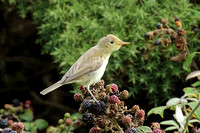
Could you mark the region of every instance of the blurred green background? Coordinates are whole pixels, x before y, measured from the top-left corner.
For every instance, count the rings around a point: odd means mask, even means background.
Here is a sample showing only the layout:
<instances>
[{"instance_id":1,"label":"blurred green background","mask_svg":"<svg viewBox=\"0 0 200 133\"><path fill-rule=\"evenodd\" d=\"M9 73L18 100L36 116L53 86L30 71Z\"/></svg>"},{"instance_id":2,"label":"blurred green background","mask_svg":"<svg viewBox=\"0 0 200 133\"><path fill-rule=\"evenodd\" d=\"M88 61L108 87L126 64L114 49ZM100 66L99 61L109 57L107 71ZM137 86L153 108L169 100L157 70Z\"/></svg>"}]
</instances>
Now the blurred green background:
<instances>
[{"instance_id":1,"label":"blurred green background","mask_svg":"<svg viewBox=\"0 0 200 133\"><path fill-rule=\"evenodd\" d=\"M73 99L73 94L69 92L79 88L75 85L67 85L45 96L40 95L39 92L48 86L59 80L62 76L77 59L86 51L97 43L100 38L108 34L113 34L117 36L122 40L131 42L131 45L125 46L111 56L105 73L103 77L106 84L115 83L119 86L120 90L128 89L131 95L125 102L130 107L137 104L147 111L151 108L165 103L167 99L173 96L182 96L182 87L187 86L184 80L188 73L182 70L182 63L178 62L172 62L168 59L180 52L175 49L175 44L173 44L167 49L162 49L158 47L154 50L149 49L153 43L147 42L144 38L144 33L156 29L156 24L160 22L162 18L167 18L169 22L169 27L176 29L174 22L174 17L180 17L183 27L187 32L190 52L198 51L200 48L200 28L200 8L198 0L116 0L95 0L91 1L85 0L2 0L0 4L0 67L1 80L0 81L1 105L11 102L15 98L22 100L30 99L33 103L35 117L42 117L48 120L51 124L55 124L60 117L66 112L74 113L77 112L79 106ZM199 62L199 58L194 61Z\"/></svg>"}]
</instances>

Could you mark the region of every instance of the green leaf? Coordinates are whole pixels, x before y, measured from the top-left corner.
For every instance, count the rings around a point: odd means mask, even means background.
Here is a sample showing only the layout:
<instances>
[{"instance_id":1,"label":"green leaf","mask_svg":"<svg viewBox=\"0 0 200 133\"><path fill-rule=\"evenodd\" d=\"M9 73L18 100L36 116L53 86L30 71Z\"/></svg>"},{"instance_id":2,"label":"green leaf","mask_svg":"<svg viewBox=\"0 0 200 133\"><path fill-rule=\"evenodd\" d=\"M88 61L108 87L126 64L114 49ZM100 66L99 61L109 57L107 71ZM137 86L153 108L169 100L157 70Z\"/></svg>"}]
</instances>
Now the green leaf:
<instances>
[{"instance_id":1,"label":"green leaf","mask_svg":"<svg viewBox=\"0 0 200 133\"><path fill-rule=\"evenodd\" d=\"M189 123L200 123L200 120L196 119L191 119L193 120L189 120Z\"/></svg>"},{"instance_id":2,"label":"green leaf","mask_svg":"<svg viewBox=\"0 0 200 133\"><path fill-rule=\"evenodd\" d=\"M191 71L190 65L191 67L192 60L196 54L195 52L190 54L186 57L186 58L183 64L183 69L188 72L192 72Z\"/></svg>"},{"instance_id":3,"label":"green leaf","mask_svg":"<svg viewBox=\"0 0 200 133\"><path fill-rule=\"evenodd\" d=\"M32 125L32 123L27 122L23 122L23 124L26 132L27 131L31 131Z\"/></svg>"},{"instance_id":4,"label":"green leaf","mask_svg":"<svg viewBox=\"0 0 200 133\"><path fill-rule=\"evenodd\" d=\"M200 106L199 106L194 113L196 116L199 121L200 119ZM193 109L195 108L198 103L199 102L191 102L187 104Z\"/></svg>"},{"instance_id":5,"label":"green leaf","mask_svg":"<svg viewBox=\"0 0 200 133\"><path fill-rule=\"evenodd\" d=\"M172 120L168 120L160 122L161 125L171 125L177 127L179 127L178 123L176 121Z\"/></svg>"},{"instance_id":6,"label":"green leaf","mask_svg":"<svg viewBox=\"0 0 200 133\"><path fill-rule=\"evenodd\" d=\"M173 126L169 126L171 127L168 127L164 130L167 131L176 130L180 127Z\"/></svg>"},{"instance_id":7,"label":"green leaf","mask_svg":"<svg viewBox=\"0 0 200 133\"><path fill-rule=\"evenodd\" d=\"M163 116L164 110L168 107L164 106L159 106L161 107L157 107L150 110L147 115L148 116L152 114L157 114L160 115L163 119Z\"/></svg>"},{"instance_id":8,"label":"green leaf","mask_svg":"<svg viewBox=\"0 0 200 133\"><path fill-rule=\"evenodd\" d=\"M34 122L36 127L38 128L36 129L42 130L48 127L48 122L46 120L42 119L36 119L38 120L34 120L36 121Z\"/></svg>"},{"instance_id":9,"label":"green leaf","mask_svg":"<svg viewBox=\"0 0 200 133\"><path fill-rule=\"evenodd\" d=\"M151 128L150 128L147 126L141 126L137 127L137 129L138 133L151 133L152 132Z\"/></svg>"},{"instance_id":10,"label":"green leaf","mask_svg":"<svg viewBox=\"0 0 200 133\"><path fill-rule=\"evenodd\" d=\"M190 86L196 87L200 86L200 81L198 81L194 83Z\"/></svg>"},{"instance_id":11,"label":"green leaf","mask_svg":"<svg viewBox=\"0 0 200 133\"><path fill-rule=\"evenodd\" d=\"M187 87L183 89L184 93L186 94L190 93L197 94L199 93L197 89L192 87Z\"/></svg>"},{"instance_id":12,"label":"green leaf","mask_svg":"<svg viewBox=\"0 0 200 133\"><path fill-rule=\"evenodd\" d=\"M33 114L32 110L28 109L24 112L25 113L19 116L21 119L26 121L29 122L33 120Z\"/></svg>"}]
</instances>

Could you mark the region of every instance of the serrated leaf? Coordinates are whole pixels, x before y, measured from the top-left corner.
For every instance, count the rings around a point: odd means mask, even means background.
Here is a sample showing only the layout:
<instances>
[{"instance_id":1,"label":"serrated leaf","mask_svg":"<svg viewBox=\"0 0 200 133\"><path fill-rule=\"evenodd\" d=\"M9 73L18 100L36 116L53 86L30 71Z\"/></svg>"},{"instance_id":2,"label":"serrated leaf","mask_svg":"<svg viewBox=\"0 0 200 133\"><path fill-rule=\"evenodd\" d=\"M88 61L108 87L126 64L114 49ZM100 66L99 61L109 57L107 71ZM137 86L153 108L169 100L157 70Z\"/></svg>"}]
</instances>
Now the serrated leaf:
<instances>
[{"instance_id":1,"label":"serrated leaf","mask_svg":"<svg viewBox=\"0 0 200 133\"><path fill-rule=\"evenodd\" d=\"M42 130L48 127L48 122L46 120L42 119L36 119L38 120L34 120L36 121L34 122L36 127L38 128L36 129Z\"/></svg>"},{"instance_id":2,"label":"serrated leaf","mask_svg":"<svg viewBox=\"0 0 200 133\"><path fill-rule=\"evenodd\" d=\"M24 112L25 113L19 116L21 119L26 121L29 122L33 120L33 114L32 110L28 109Z\"/></svg>"},{"instance_id":3,"label":"serrated leaf","mask_svg":"<svg viewBox=\"0 0 200 133\"><path fill-rule=\"evenodd\" d=\"M138 133L151 133L152 132L151 128L150 128L147 126L141 126L137 127L137 129Z\"/></svg>"},{"instance_id":4,"label":"serrated leaf","mask_svg":"<svg viewBox=\"0 0 200 133\"><path fill-rule=\"evenodd\" d=\"M199 121L200 119L200 106L199 106L194 113L196 116ZM199 102L191 102L187 104L193 109L195 108L198 103Z\"/></svg>"},{"instance_id":5,"label":"serrated leaf","mask_svg":"<svg viewBox=\"0 0 200 133\"><path fill-rule=\"evenodd\" d=\"M164 110L168 107L164 106L159 106L161 107L157 107L150 110L147 115L148 116L152 114L157 114L160 115L163 119L163 116Z\"/></svg>"},{"instance_id":6,"label":"serrated leaf","mask_svg":"<svg viewBox=\"0 0 200 133\"><path fill-rule=\"evenodd\" d=\"M168 127L164 130L167 131L177 130L179 127L171 126L169 127Z\"/></svg>"},{"instance_id":7,"label":"serrated leaf","mask_svg":"<svg viewBox=\"0 0 200 133\"><path fill-rule=\"evenodd\" d=\"M161 125L170 125L174 126L179 127L178 123L176 121L172 120L168 120L160 122Z\"/></svg>"}]
</instances>

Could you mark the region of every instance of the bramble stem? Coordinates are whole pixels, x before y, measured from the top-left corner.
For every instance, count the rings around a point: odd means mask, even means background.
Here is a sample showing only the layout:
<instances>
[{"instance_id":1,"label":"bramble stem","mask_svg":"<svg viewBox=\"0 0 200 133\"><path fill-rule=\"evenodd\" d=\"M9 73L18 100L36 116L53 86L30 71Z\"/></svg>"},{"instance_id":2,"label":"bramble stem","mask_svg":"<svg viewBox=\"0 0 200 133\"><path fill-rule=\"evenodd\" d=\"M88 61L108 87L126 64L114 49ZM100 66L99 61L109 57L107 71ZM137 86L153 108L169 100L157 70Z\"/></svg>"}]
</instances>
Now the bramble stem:
<instances>
[{"instance_id":1,"label":"bramble stem","mask_svg":"<svg viewBox=\"0 0 200 133\"><path fill-rule=\"evenodd\" d=\"M119 133L124 133L124 132L121 127L120 127L115 119L111 119L111 120L119 131L121 132Z\"/></svg>"},{"instance_id":2,"label":"bramble stem","mask_svg":"<svg viewBox=\"0 0 200 133\"><path fill-rule=\"evenodd\" d=\"M200 100L197 105L195 107L190 113L186 120L186 123L184 129L182 133L185 133L190 119L192 117L192 113L193 115L196 110L200 105Z\"/></svg>"}]
</instances>

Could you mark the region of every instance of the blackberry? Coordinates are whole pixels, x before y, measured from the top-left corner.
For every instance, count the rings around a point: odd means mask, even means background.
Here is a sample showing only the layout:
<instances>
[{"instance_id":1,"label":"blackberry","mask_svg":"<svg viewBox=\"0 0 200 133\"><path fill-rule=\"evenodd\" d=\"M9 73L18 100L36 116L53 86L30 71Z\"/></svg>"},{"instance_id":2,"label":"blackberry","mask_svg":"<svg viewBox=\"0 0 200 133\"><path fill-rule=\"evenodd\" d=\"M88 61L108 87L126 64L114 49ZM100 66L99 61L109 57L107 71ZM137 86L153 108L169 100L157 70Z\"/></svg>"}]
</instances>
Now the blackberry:
<instances>
[{"instance_id":1,"label":"blackberry","mask_svg":"<svg viewBox=\"0 0 200 133\"><path fill-rule=\"evenodd\" d=\"M106 110L106 104L102 101L96 101L93 105L93 109L94 113L98 115L99 114L104 114Z\"/></svg>"},{"instance_id":2,"label":"blackberry","mask_svg":"<svg viewBox=\"0 0 200 133\"><path fill-rule=\"evenodd\" d=\"M82 121L89 124L93 123L94 119L92 113L84 113L82 116Z\"/></svg>"},{"instance_id":3,"label":"blackberry","mask_svg":"<svg viewBox=\"0 0 200 133\"><path fill-rule=\"evenodd\" d=\"M20 101L17 99L13 99L12 104L13 102L14 107L16 107L20 105Z\"/></svg>"},{"instance_id":4,"label":"blackberry","mask_svg":"<svg viewBox=\"0 0 200 133\"><path fill-rule=\"evenodd\" d=\"M9 128L4 128L2 131L2 133L10 133L11 131L11 129Z\"/></svg>"},{"instance_id":5,"label":"blackberry","mask_svg":"<svg viewBox=\"0 0 200 133\"><path fill-rule=\"evenodd\" d=\"M115 92L114 95L119 96L120 93L119 90Z\"/></svg>"},{"instance_id":6,"label":"blackberry","mask_svg":"<svg viewBox=\"0 0 200 133\"><path fill-rule=\"evenodd\" d=\"M3 119L1 120L0 121L0 128L4 128L8 127L9 123L7 119Z\"/></svg>"},{"instance_id":7,"label":"blackberry","mask_svg":"<svg viewBox=\"0 0 200 133\"><path fill-rule=\"evenodd\" d=\"M180 21L181 20L177 17L174 18L175 23L176 21Z\"/></svg>"},{"instance_id":8,"label":"blackberry","mask_svg":"<svg viewBox=\"0 0 200 133\"><path fill-rule=\"evenodd\" d=\"M145 33L144 36L146 39L149 39L150 35L147 33Z\"/></svg>"},{"instance_id":9,"label":"blackberry","mask_svg":"<svg viewBox=\"0 0 200 133\"><path fill-rule=\"evenodd\" d=\"M156 27L159 29L163 28L162 27L162 24L161 23L157 23Z\"/></svg>"},{"instance_id":10,"label":"blackberry","mask_svg":"<svg viewBox=\"0 0 200 133\"><path fill-rule=\"evenodd\" d=\"M84 100L81 105L82 109L86 111L87 110L91 110L91 109L93 105L92 101L89 99L88 100Z\"/></svg>"},{"instance_id":11,"label":"blackberry","mask_svg":"<svg viewBox=\"0 0 200 133\"><path fill-rule=\"evenodd\" d=\"M12 132L8 132L11 133L18 133L15 131L10 131Z\"/></svg>"},{"instance_id":12,"label":"blackberry","mask_svg":"<svg viewBox=\"0 0 200 133\"><path fill-rule=\"evenodd\" d=\"M130 128L125 131L125 133L139 133L136 131L138 130L133 127Z\"/></svg>"},{"instance_id":13,"label":"blackberry","mask_svg":"<svg viewBox=\"0 0 200 133\"><path fill-rule=\"evenodd\" d=\"M154 44L155 45L161 45L163 43L159 40L156 40Z\"/></svg>"}]
</instances>

